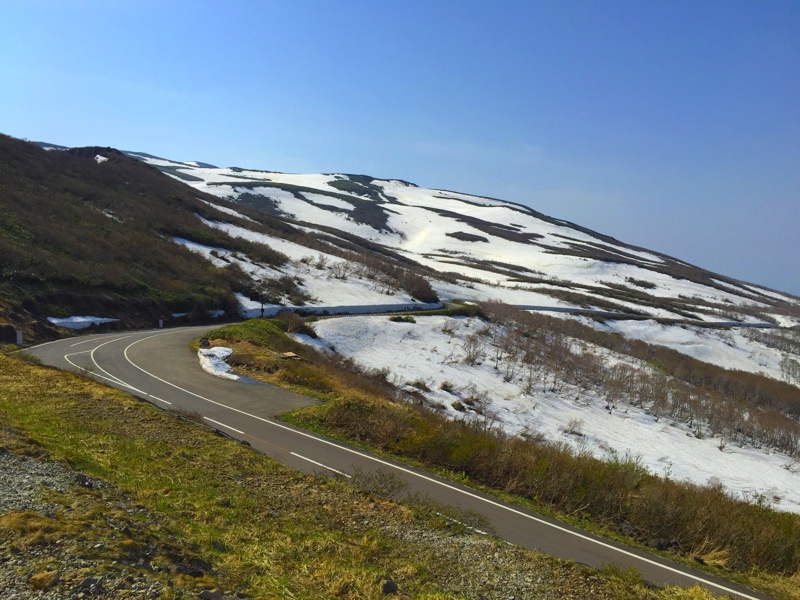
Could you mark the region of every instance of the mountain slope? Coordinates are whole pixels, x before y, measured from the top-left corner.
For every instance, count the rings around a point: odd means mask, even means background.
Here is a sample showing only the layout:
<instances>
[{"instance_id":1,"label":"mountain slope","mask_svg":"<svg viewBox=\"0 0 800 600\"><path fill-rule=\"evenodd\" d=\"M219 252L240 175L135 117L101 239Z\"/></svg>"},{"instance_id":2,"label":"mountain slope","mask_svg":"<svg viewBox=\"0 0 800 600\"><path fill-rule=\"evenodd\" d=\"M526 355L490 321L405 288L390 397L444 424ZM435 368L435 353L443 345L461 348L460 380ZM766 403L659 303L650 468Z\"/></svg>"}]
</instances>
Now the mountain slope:
<instances>
[{"instance_id":1,"label":"mountain slope","mask_svg":"<svg viewBox=\"0 0 800 600\"><path fill-rule=\"evenodd\" d=\"M173 312L224 310L236 313L238 306L233 292L245 289L250 283L236 267L219 268L173 243L172 238L178 236L242 251L265 264L279 264L286 260L278 252L240 240L235 240L199 221L196 215L211 213L202 195L145 164L110 148L86 148L47 152L33 144L0 135L0 301L8 320L17 322L88 314L121 319L127 324L152 325L160 318L170 318Z\"/></svg>"},{"instance_id":2,"label":"mountain slope","mask_svg":"<svg viewBox=\"0 0 800 600\"><path fill-rule=\"evenodd\" d=\"M369 260L385 260L426 278L439 298L482 302L490 324L436 317L392 324L379 317L324 321L316 326L318 339L301 340L349 359L397 384L400 395L453 419L478 420L522 436L537 436L604 459L637 461L652 472L700 484L720 484L732 494L797 513L800 509L798 454L800 434L800 334L800 301L796 297L704 270L663 254L628 245L577 225L546 216L514 203L356 175L298 175L201 166L130 153L200 191L215 195L219 216L203 222L232 236L268 244L290 258L279 270L300 283L310 296L308 310L376 309L379 304L414 301L396 289L369 287ZM306 235L281 238L255 231L248 222L233 220L244 213L266 215L292 224ZM257 279L271 276L240 256L242 268ZM215 261L214 248L195 245L191 248ZM257 315L259 305L241 298L244 311ZM534 312L514 311L488 300L496 300ZM543 318L547 311L561 318Z\"/></svg>"},{"instance_id":3,"label":"mountain slope","mask_svg":"<svg viewBox=\"0 0 800 600\"><path fill-rule=\"evenodd\" d=\"M124 320L119 325L152 325L155 319L191 311L199 319L218 309L247 316L275 313L287 306L313 312L373 312L439 306L438 300L481 302L491 324L448 319L386 325L385 318L323 322L311 343L391 378L402 396L451 418L495 421L510 433L540 436L598 456L640 456L651 471L669 470L700 484L715 476L740 495L780 498L783 509L800 511L796 482L800 424L800 300L796 297L726 277L508 202L358 175L295 175L172 161L140 153L97 148L45 150L10 138L1 138L0 317L12 322L87 314ZM745 479L730 473L731 465L748 462ZM684 447L688 455L664 449Z\"/></svg>"},{"instance_id":4,"label":"mountain slope","mask_svg":"<svg viewBox=\"0 0 800 600\"><path fill-rule=\"evenodd\" d=\"M492 298L500 287L507 300L517 305L542 305L607 310L657 318L713 322L734 320L775 322L782 314L795 312L800 304L796 297L716 274L663 254L629 245L571 223L549 217L523 206L499 200L446 191L425 189L406 182L351 175L297 175L181 163L129 152L193 187L223 199L292 221L321 234L327 242L341 246L352 244L417 264L426 274L446 280L433 284L443 297L454 296L478 300Z\"/></svg>"}]
</instances>

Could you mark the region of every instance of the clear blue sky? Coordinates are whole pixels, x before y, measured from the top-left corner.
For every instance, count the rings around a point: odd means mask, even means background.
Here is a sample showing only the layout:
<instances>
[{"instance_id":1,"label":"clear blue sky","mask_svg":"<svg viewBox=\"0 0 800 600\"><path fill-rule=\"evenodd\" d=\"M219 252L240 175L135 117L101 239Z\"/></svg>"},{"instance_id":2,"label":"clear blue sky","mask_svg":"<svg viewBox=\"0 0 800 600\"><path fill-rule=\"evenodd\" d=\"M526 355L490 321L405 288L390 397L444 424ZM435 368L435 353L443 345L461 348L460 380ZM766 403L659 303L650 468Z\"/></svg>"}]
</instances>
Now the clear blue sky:
<instances>
[{"instance_id":1,"label":"clear blue sky","mask_svg":"<svg viewBox=\"0 0 800 600\"><path fill-rule=\"evenodd\" d=\"M3 2L0 35L0 132L65 145L106 145L178 159L291 172L344 172L410 180L418 184L508 199L719 272L800 295L800 3L795 1L632 1L628 2L384 0L207 2L127 0L12 0Z\"/></svg>"}]
</instances>

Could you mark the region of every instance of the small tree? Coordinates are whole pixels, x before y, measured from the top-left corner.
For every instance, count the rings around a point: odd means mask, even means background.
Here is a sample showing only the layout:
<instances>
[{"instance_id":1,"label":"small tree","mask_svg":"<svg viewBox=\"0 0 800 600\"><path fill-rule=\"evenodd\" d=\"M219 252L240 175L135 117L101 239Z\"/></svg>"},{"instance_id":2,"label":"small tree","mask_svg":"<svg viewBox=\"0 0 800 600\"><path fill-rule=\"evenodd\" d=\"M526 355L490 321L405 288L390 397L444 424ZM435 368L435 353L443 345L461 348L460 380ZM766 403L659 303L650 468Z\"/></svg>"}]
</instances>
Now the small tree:
<instances>
[{"instance_id":1,"label":"small tree","mask_svg":"<svg viewBox=\"0 0 800 600\"><path fill-rule=\"evenodd\" d=\"M482 337L476 333L471 333L466 337L462 346L465 352L464 361L468 365L473 366L478 362L483 355L485 348L485 343Z\"/></svg>"}]
</instances>

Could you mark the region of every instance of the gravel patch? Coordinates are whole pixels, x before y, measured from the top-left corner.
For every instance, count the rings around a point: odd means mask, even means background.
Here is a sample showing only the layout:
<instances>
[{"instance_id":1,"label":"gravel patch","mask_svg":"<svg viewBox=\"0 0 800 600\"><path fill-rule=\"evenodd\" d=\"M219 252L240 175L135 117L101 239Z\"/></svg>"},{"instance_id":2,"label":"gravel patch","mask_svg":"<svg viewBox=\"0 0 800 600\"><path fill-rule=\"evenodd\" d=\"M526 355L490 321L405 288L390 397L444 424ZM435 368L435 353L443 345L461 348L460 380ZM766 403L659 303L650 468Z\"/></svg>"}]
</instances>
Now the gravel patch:
<instances>
[{"instance_id":1,"label":"gravel patch","mask_svg":"<svg viewBox=\"0 0 800 600\"><path fill-rule=\"evenodd\" d=\"M65 465L42 457L40 451L34 448L32 453L38 457L15 454L5 446L24 451L30 449L7 429L2 429L0 437L0 597L4 600L90 600L178 598L199 598L198 588L179 589L172 577L181 573L199 577L207 574L196 566L182 562L178 541L169 550L178 564L153 566L147 557L165 549L155 548L146 526L156 520L141 507L132 504L105 482L76 472ZM136 540L142 551L120 558L114 550L126 541ZM231 594L220 594L214 598L236 598ZM88 514L93 520L82 522ZM102 522L98 525L98 513Z\"/></svg>"}]
</instances>

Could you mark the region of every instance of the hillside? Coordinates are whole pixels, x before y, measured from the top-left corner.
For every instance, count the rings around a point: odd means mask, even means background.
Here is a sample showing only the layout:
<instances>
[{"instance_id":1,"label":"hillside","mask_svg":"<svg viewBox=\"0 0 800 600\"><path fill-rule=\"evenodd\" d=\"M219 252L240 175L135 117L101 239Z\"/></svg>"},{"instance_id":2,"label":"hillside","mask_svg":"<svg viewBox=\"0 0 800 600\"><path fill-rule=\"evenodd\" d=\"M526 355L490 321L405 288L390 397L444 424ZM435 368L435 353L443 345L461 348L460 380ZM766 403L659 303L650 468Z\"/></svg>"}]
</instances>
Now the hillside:
<instances>
[{"instance_id":1,"label":"hillside","mask_svg":"<svg viewBox=\"0 0 800 600\"><path fill-rule=\"evenodd\" d=\"M290 417L301 423L447 470L601 524L647 545L663 539L686 555L728 552L719 564L734 569L761 568L781 574L796 567L796 557L774 540L746 543L723 536L745 525L734 521L723 533L699 528L688 511L670 522L669 513L693 496L699 516L705 498L728 498L749 520L748 531L757 532L763 523L794 523L800 500L800 298L727 277L508 202L358 175L324 174L300 175L217 167L98 147L71 149L1 137L0 146L0 324L10 323L41 339L65 333L54 326L138 327L208 320L223 313L229 319L277 314L288 308L302 315L279 314L297 344L291 348L323 373L264 359L271 351L232 339L234 373L291 387L327 401L317 412ZM345 381L365 377L381 388L381 407L370 420L354 414L330 391L325 374L330 367ZM510 464L507 446L542 453L551 476L538 479L521 451ZM640 500L644 481L671 494L651 515ZM416 416L407 422L382 419L403 404ZM601 483L605 470L637 473L637 478ZM445 449L445 430L459 438L461 429L472 433ZM415 316L368 316L368 314L411 310ZM313 320L341 312L351 318ZM741 510L741 498L757 506ZM576 488L571 476L589 482Z\"/></svg>"},{"instance_id":2,"label":"hillside","mask_svg":"<svg viewBox=\"0 0 800 600\"><path fill-rule=\"evenodd\" d=\"M470 330L468 324L430 321L386 327L379 319L318 324L318 340L303 340L374 370L386 372L401 392L453 419L488 419L512 433L542 436L599 457L634 456L652 471L703 484L720 481L730 492L794 511L800 510L796 489L800 407L800 300L793 296L723 276L508 202L358 175L300 175L217 167L201 162L177 162L141 153L99 148L70 149L2 137L2 275L0 295L7 321L35 323L41 333L56 319L88 314L97 319L118 319L105 327L208 318L209 311L225 311L230 317L274 314L284 306L312 313L361 313L438 307L440 301L500 302L524 315L509 317L508 309L483 309L492 325Z\"/></svg>"},{"instance_id":3,"label":"hillside","mask_svg":"<svg viewBox=\"0 0 800 600\"><path fill-rule=\"evenodd\" d=\"M798 452L800 405L800 302L796 297L711 272L657 252L646 250L512 203L448 191L423 189L407 182L350 175L297 175L177 162L129 152L199 191L215 195L221 214L203 222L234 237L267 244L290 258L279 270L307 293L306 312L361 312L413 305L418 298L383 278L374 264L390 264L426 279L438 298L482 303L485 325L443 317L393 324L376 317L316 324L317 339L297 338L385 376L408 399L454 419L480 420L521 436L537 436L607 460L632 459L657 474L703 485L718 485L734 495L793 512L800 511ZM183 244L219 265L234 260L257 280L275 276L246 260L208 245ZM306 234L280 237L255 231L242 211L284 220ZM261 303L241 297L243 313L258 316Z\"/></svg>"},{"instance_id":4,"label":"hillside","mask_svg":"<svg viewBox=\"0 0 800 600\"><path fill-rule=\"evenodd\" d=\"M505 600L510 597L573 598L664 600L710 598L703 590L654 589L632 575L612 568L599 572L501 543L456 524L471 517L420 499L402 504L393 503L381 478L363 476L351 485L330 478L300 474L205 427L78 376L28 364L0 353L0 554L0 587L4 598L66 598L141 599L218 598L228 600L271 598L383 599L387 579L399 588L390 598L477 599Z\"/></svg>"},{"instance_id":5,"label":"hillside","mask_svg":"<svg viewBox=\"0 0 800 600\"><path fill-rule=\"evenodd\" d=\"M48 336L48 317L63 318L78 315L95 315L120 320L119 326L155 325L158 319L171 319L174 313L188 313L207 318L207 310L222 310L235 314L238 309L234 294L250 285L236 267L218 268L171 242L174 236L209 243L234 251L241 251L264 264L281 264L286 258L275 251L230 237L201 223L196 216L209 213L202 195L145 164L110 148L86 148L47 152L36 145L0 135L0 318Z\"/></svg>"},{"instance_id":6,"label":"hillside","mask_svg":"<svg viewBox=\"0 0 800 600\"><path fill-rule=\"evenodd\" d=\"M377 179L361 175L299 175L216 167L197 163L183 163L128 152L204 193L299 224L331 248L377 253L401 263L412 264L435 280L431 283L440 296L482 300L498 297L514 305L558 307L565 309L595 309L663 320L773 322L797 325L800 321L783 318L800 307L799 298L704 270L663 254L635 247L574 224L543 215L527 207L504 201L441 190L423 189L405 181ZM223 223L210 224L237 236L254 237L249 233Z\"/></svg>"}]
</instances>

